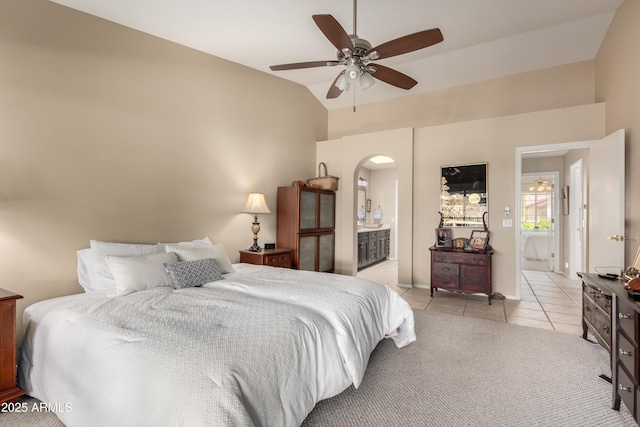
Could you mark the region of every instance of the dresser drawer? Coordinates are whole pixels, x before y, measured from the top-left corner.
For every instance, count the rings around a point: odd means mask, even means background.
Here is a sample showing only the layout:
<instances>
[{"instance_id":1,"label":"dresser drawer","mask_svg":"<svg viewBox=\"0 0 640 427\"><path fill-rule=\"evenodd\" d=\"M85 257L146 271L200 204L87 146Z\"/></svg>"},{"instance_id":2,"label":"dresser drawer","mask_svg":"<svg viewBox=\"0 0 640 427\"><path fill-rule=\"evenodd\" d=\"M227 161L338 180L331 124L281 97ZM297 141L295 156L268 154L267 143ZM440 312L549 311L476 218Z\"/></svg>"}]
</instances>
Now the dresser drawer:
<instances>
[{"instance_id":1,"label":"dresser drawer","mask_svg":"<svg viewBox=\"0 0 640 427\"><path fill-rule=\"evenodd\" d=\"M611 299L605 296L601 291L587 286L584 290L587 294L589 298L606 311L609 312L611 311Z\"/></svg>"},{"instance_id":2,"label":"dresser drawer","mask_svg":"<svg viewBox=\"0 0 640 427\"><path fill-rule=\"evenodd\" d=\"M433 274L432 279L431 287L438 287L450 289L456 289L460 288L459 276L437 275Z\"/></svg>"},{"instance_id":3,"label":"dresser drawer","mask_svg":"<svg viewBox=\"0 0 640 427\"><path fill-rule=\"evenodd\" d=\"M626 369L632 376L634 378L636 378L637 372L636 367L637 349L623 334L619 334L618 350L620 363L622 363Z\"/></svg>"},{"instance_id":4,"label":"dresser drawer","mask_svg":"<svg viewBox=\"0 0 640 427\"><path fill-rule=\"evenodd\" d=\"M444 275L459 276L459 271L460 266L457 264L445 263L441 263L437 262L433 264L434 268L433 274L438 275Z\"/></svg>"},{"instance_id":5,"label":"dresser drawer","mask_svg":"<svg viewBox=\"0 0 640 427\"><path fill-rule=\"evenodd\" d=\"M469 252L465 253L455 252L438 252L433 255L434 261L451 263L464 264L479 265L486 266L490 265L490 257L486 255Z\"/></svg>"},{"instance_id":6,"label":"dresser drawer","mask_svg":"<svg viewBox=\"0 0 640 427\"><path fill-rule=\"evenodd\" d=\"M599 340L602 345L609 349L611 348L611 326L610 319L606 313L594 302L583 293L583 314L584 320L592 326L597 339Z\"/></svg>"},{"instance_id":7,"label":"dresser drawer","mask_svg":"<svg viewBox=\"0 0 640 427\"><path fill-rule=\"evenodd\" d=\"M637 391L634 383L629 376L625 370L618 366L618 385L617 383L618 392L622 400L631 414L635 416L636 412L635 404Z\"/></svg>"},{"instance_id":8,"label":"dresser drawer","mask_svg":"<svg viewBox=\"0 0 640 427\"><path fill-rule=\"evenodd\" d=\"M636 313L634 309L626 303L619 298L618 299L619 303L618 312L618 324L621 331L626 334L627 337L632 340L634 344L638 344L635 342L637 338L635 334Z\"/></svg>"}]
</instances>

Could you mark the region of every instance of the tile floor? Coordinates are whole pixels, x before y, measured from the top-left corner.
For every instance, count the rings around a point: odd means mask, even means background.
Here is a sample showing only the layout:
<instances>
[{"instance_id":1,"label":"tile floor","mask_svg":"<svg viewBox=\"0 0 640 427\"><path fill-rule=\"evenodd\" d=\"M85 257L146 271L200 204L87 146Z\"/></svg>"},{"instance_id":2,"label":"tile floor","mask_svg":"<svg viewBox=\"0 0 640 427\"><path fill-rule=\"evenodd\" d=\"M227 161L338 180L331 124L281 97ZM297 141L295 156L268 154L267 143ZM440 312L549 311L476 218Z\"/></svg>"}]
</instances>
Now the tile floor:
<instances>
[{"instance_id":1,"label":"tile floor","mask_svg":"<svg viewBox=\"0 0 640 427\"><path fill-rule=\"evenodd\" d=\"M397 260L389 260L358 272L358 277L363 277L388 286L395 290L415 309L432 310L469 317L473 317L534 327L581 335L582 331L581 320L581 282L577 280L570 280L560 274L538 271L523 271L521 278L521 300L492 300L492 305L487 305L487 296L458 294L441 290L437 291L432 299L429 289L399 287L397 277Z\"/></svg>"}]
</instances>

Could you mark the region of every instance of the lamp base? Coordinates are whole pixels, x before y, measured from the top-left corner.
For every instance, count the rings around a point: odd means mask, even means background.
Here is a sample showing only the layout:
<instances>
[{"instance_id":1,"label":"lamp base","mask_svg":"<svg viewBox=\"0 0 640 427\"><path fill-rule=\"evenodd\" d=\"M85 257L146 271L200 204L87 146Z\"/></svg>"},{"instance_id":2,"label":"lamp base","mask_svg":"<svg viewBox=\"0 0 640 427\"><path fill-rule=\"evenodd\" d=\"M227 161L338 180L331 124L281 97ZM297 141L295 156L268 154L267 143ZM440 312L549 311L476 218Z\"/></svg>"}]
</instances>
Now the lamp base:
<instances>
[{"instance_id":1,"label":"lamp base","mask_svg":"<svg viewBox=\"0 0 640 427\"><path fill-rule=\"evenodd\" d=\"M253 252L261 252L262 250L262 249L257 243L257 236L256 238L255 236L253 245L249 248L248 247L248 251Z\"/></svg>"}]
</instances>

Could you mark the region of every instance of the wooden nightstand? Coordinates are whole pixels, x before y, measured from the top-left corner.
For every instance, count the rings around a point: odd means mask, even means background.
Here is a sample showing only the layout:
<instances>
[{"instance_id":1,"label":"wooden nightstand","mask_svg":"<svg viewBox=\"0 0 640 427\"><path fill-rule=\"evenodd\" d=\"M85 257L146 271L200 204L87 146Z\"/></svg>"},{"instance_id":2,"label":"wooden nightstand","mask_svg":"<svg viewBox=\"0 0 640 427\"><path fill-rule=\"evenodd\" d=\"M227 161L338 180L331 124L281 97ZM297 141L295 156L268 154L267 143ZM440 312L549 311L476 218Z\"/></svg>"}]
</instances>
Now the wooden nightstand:
<instances>
[{"instance_id":1,"label":"wooden nightstand","mask_svg":"<svg viewBox=\"0 0 640 427\"><path fill-rule=\"evenodd\" d=\"M263 265L276 267L291 268L292 266L292 249L279 248L275 249L263 250L259 252L253 252L246 250L240 250L240 262L258 265Z\"/></svg>"},{"instance_id":2,"label":"wooden nightstand","mask_svg":"<svg viewBox=\"0 0 640 427\"><path fill-rule=\"evenodd\" d=\"M16 300L24 297L0 288L0 403L13 400L25 394L16 384Z\"/></svg>"}]
</instances>

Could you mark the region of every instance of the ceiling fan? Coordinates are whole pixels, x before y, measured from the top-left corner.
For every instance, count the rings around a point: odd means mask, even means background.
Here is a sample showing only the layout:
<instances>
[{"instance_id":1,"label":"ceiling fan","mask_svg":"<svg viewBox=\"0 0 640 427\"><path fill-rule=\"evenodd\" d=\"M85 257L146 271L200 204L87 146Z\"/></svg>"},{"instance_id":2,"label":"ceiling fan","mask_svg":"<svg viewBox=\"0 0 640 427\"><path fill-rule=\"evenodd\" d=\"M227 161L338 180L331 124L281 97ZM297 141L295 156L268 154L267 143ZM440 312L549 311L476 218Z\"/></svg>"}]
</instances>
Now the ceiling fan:
<instances>
[{"instance_id":1,"label":"ceiling fan","mask_svg":"<svg viewBox=\"0 0 640 427\"><path fill-rule=\"evenodd\" d=\"M390 41L374 47L366 40L358 37L356 24L357 16L357 0L353 1L354 33L350 36L332 15L327 14L313 15L313 20L330 42L338 49L337 60L317 61L285 64L270 66L271 71L276 71L342 65L347 67L340 72L332 84L327 94L327 99L337 98L344 91L349 89L351 85L359 81L361 89L365 90L375 83L375 78L391 85L408 90L417 84L416 80L402 73L382 65L372 63L371 61L392 57L428 47L443 41L443 35L438 28L431 29L407 35Z\"/></svg>"}]
</instances>

